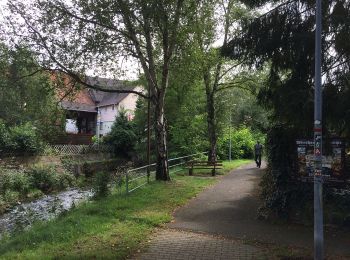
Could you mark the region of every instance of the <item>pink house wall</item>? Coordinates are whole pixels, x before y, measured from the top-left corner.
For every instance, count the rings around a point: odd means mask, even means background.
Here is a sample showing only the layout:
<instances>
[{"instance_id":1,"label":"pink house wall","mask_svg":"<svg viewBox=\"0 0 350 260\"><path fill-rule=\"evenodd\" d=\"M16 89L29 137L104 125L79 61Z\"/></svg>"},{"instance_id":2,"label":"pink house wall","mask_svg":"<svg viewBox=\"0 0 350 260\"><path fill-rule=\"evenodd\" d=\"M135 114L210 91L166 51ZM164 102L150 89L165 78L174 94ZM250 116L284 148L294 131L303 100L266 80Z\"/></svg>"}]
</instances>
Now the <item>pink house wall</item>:
<instances>
[{"instance_id":1,"label":"pink house wall","mask_svg":"<svg viewBox=\"0 0 350 260\"><path fill-rule=\"evenodd\" d=\"M138 97L138 95L134 94L130 94L125 98L117 105L115 104L113 110L113 105L106 106L100 107L99 108L100 113L102 122L109 121L114 121L116 117L121 109L124 109L129 113L133 114L136 108L136 104Z\"/></svg>"},{"instance_id":2,"label":"pink house wall","mask_svg":"<svg viewBox=\"0 0 350 260\"><path fill-rule=\"evenodd\" d=\"M103 126L101 130L100 128L99 134L105 135L110 132L113 123L120 110L122 109L126 110L129 117L131 119L133 118L136 107L137 100L139 96L135 94L129 94L127 97L122 100L119 104L115 104L113 110L113 105L104 106L98 108L100 112L100 122L101 120ZM141 88L137 88L136 90L141 92Z\"/></svg>"},{"instance_id":3,"label":"pink house wall","mask_svg":"<svg viewBox=\"0 0 350 260\"><path fill-rule=\"evenodd\" d=\"M107 106L101 107L98 108L100 112L101 118L101 122L110 121L114 121L116 116L117 116L118 112L118 110L117 105L114 105L114 111L112 105Z\"/></svg>"}]
</instances>

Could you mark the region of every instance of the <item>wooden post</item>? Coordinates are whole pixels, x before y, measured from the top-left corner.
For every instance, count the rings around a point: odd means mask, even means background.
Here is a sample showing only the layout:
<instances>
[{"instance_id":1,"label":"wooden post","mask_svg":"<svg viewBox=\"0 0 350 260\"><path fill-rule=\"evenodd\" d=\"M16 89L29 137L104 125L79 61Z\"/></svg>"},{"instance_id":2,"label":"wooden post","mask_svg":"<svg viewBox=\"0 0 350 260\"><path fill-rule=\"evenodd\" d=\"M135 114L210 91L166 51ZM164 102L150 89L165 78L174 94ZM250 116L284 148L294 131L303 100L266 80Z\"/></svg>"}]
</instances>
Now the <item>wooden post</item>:
<instances>
[{"instance_id":1,"label":"wooden post","mask_svg":"<svg viewBox=\"0 0 350 260\"><path fill-rule=\"evenodd\" d=\"M193 174L193 165L194 167L193 163L194 165L193 160L190 165L189 172L189 176L192 176Z\"/></svg>"},{"instance_id":2,"label":"wooden post","mask_svg":"<svg viewBox=\"0 0 350 260\"><path fill-rule=\"evenodd\" d=\"M129 181L128 170L126 173L126 195L128 195L129 191Z\"/></svg>"},{"instance_id":3,"label":"wooden post","mask_svg":"<svg viewBox=\"0 0 350 260\"><path fill-rule=\"evenodd\" d=\"M216 162L214 162L216 161L212 162L214 166L214 168L212 170L212 176L215 176L216 174L216 168L215 170L216 166Z\"/></svg>"}]
</instances>

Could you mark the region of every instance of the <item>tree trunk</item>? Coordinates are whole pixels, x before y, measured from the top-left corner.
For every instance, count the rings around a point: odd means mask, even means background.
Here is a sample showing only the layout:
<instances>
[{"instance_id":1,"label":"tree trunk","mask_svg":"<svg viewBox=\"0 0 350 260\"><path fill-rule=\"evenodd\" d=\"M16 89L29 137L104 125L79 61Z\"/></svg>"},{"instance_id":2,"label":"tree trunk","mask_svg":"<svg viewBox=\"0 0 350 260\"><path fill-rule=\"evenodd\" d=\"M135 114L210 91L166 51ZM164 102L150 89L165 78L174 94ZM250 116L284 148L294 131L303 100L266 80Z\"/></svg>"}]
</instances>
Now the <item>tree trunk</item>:
<instances>
[{"instance_id":1,"label":"tree trunk","mask_svg":"<svg viewBox=\"0 0 350 260\"><path fill-rule=\"evenodd\" d=\"M170 181L168 160L167 139L166 124L164 112L164 93L160 93L155 103L155 129L156 151L157 155L156 170L156 180Z\"/></svg>"},{"instance_id":2,"label":"tree trunk","mask_svg":"<svg viewBox=\"0 0 350 260\"><path fill-rule=\"evenodd\" d=\"M209 67L204 71L203 76L203 78L205 87L206 95L206 103L208 130L208 140L210 144L210 146L208 156L208 161L211 162L216 160L217 139L215 109L214 91L211 84L210 68Z\"/></svg>"},{"instance_id":3,"label":"tree trunk","mask_svg":"<svg viewBox=\"0 0 350 260\"><path fill-rule=\"evenodd\" d=\"M207 116L208 130L208 134L210 145L210 147L208 155L208 161L214 161L216 160L217 140L216 126L215 117L215 110L214 97L212 93L207 93Z\"/></svg>"}]
</instances>

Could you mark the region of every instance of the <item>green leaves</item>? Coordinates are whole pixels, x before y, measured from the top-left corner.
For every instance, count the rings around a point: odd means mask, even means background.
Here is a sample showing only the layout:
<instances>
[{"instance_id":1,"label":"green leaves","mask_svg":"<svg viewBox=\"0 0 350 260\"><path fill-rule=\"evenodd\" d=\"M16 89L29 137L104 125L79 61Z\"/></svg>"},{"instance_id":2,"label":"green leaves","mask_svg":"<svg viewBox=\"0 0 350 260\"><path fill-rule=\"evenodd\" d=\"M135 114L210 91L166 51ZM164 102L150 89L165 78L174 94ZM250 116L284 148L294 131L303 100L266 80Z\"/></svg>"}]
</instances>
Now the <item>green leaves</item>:
<instances>
[{"instance_id":1,"label":"green leaves","mask_svg":"<svg viewBox=\"0 0 350 260\"><path fill-rule=\"evenodd\" d=\"M315 25L314 12L314 1L303 0L299 1L243 1L253 6L270 3L277 3L276 8L256 18L242 23L243 30L240 35L225 46L222 51L226 56L233 58L244 58L247 64L260 68L267 64L271 65L270 76L265 87L259 92L259 100L265 106L273 110L273 122L287 123L304 131L311 129L313 120L314 50L314 29ZM350 90L349 85L344 79L349 75L350 51L349 43L350 39L350 8L348 0L335 1L324 1L323 6L322 59L324 83L324 98L327 108L324 112L325 126L329 133L337 134L346 132L350 132L350 124L340 126L337 122L343 122L343 116L336 112L341 109L345 111L349 110L350 106L340 108L335 104L344 104L345 97ZM303 111L301 115L295 111Z\"/></svg>"},{"instance_id":2,"label":"green leaves","mask_svg":"<svg viewBox=\"0 0 350 260\"><path fill-rule=\"evenodd\" d=\"M8 126L23 125L29 122L36 128L38 133L48 141L60 131L60 128L55 126L62 120L63 115L58 106L58 102L54 90L47 72L43 72L33 57L32 53L26 48L19 46L14 49L10 49L4 45L0 45L0 116Z\"/></svg>"},{"instance_id":3,"label":"green leaves","mask_svg":"<svg viewBox=\"0 0 350 260\"><path fill-rule=\"evenodd\" d=\"M133 152L138 138L136 134L134 123L128 120L126 112L122 110L116 118L114 123L109 134L104 138L105 143L112 145L114 148L114 152L118 155L127 157L131 156L132 152Z\"/></svg>"},{"instance_id":4,"label":"green leaves","mask_svg":"<svg viewBox=\"0 0 350 260\"><path fill-rule=\"evenodd\" d=\"M43 147L43 143L41 138L34 126L29 122L24 124L11 127L7 127L0 119L0 156L5 155L30 155L37 154L41 151Z\"/></svg>"}]
</instances>

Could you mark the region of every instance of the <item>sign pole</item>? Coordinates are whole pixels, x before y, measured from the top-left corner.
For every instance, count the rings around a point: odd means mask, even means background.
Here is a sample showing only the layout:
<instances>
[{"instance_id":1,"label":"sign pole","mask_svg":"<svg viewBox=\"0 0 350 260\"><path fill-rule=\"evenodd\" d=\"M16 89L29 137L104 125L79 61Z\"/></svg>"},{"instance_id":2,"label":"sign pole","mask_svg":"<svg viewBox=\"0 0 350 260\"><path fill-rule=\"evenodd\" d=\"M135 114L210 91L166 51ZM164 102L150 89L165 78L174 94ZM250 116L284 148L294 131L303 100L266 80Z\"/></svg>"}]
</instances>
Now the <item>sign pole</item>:
<instances>
[{"instance_id":1,"label":"sign pole","mask_svg":"<svg viewBox=\"0 0 350 260\"><path fill-rule=\"evenodd\" d=\"M151 162L150 161L151 143L151 131L150 127L151 123L150 124L151 119L150 117L151 109L150 105L151 99L150 89L150 85L148 83L148 95L147 112L147 165L148 163L147 170L147 181L149 184L150 178L150 166Z\"/></svg>"},{"instance_id":2,"label":"sign pole","mask_svg":"<svg viewBox=\"0 0 350 260\"><path fill-rule=\"evenodd\" d=\"M324 236L323 231L323 217L322 194L322 181L323 183L322 174L322 99L321 66L321 41L322 23L321 0L316 0L316 13L315 58L315 89L314 116L314 184L314 260L321 260L324 258L323 253Z\"/></svg>"},{"instance_id":3,"label":"sign pole","mask_svg":"<svg viewBox=\"0 0 350 260\"><path fill-rule=\"evenodd\" d=\"M231 111L230 118L229 133L229 161L233 160L232 159L232 142L231 135L232 119L232 113Z\"/></svg>"}]
</instances>

